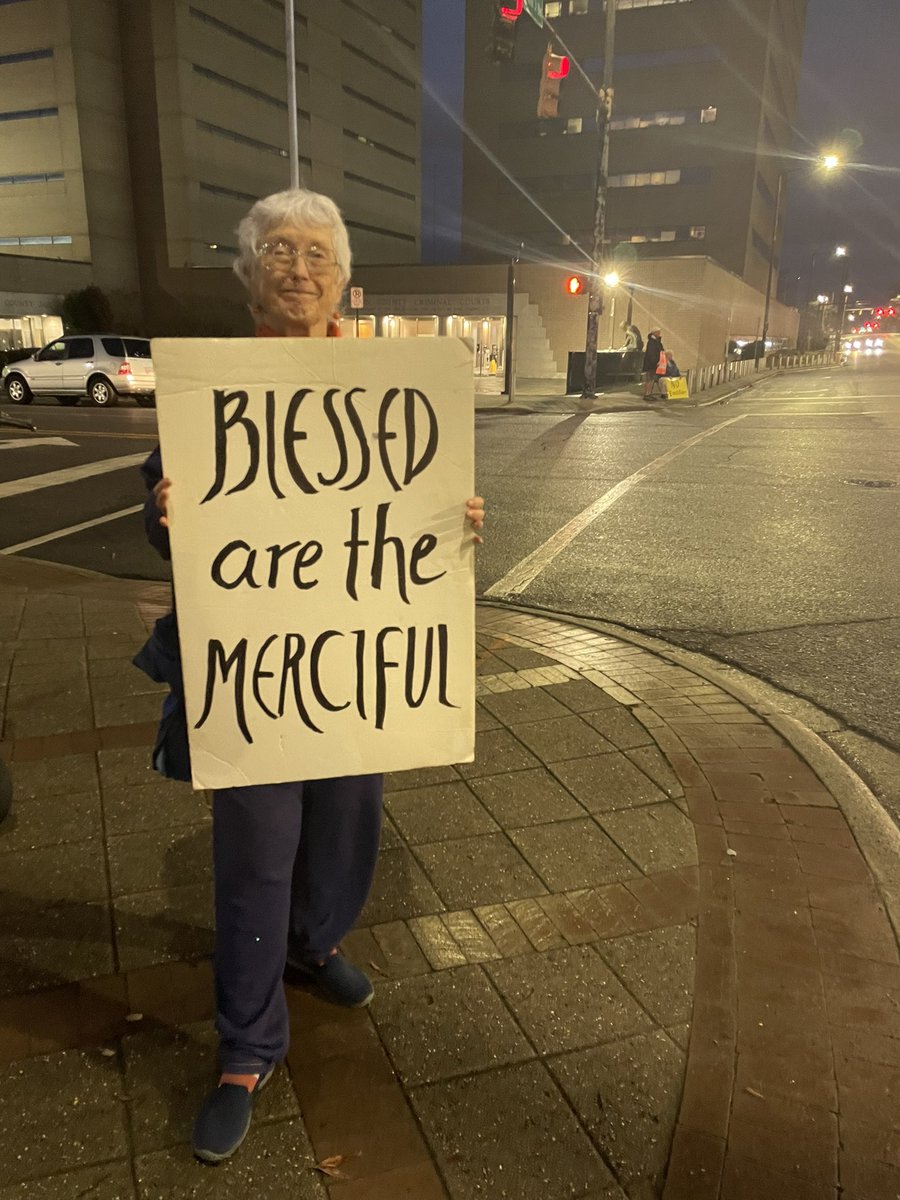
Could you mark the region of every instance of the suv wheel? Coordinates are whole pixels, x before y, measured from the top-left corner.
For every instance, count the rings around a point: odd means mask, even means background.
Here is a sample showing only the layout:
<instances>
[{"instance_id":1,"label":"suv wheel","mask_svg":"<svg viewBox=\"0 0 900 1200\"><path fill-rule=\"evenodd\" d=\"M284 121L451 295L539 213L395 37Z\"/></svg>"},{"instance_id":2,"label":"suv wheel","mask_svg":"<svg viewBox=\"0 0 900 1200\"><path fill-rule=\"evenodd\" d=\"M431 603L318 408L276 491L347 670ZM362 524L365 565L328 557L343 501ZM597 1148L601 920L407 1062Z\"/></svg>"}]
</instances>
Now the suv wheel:
<instances>
[{"instance_id":1,"label":"suv wheel","mask_svg":"<svg viewBox=\"0 0 900 1200\"><path fill-rule=\"evenodd\" d=\"M80 397L76 395L65 395L61 396L57 396L56 398L59 404L63 406L70 407L77 406L80 401Z\"/></svg>"},{"instance_id":2,"label":"suv wheel","mask_svg":"<svg viewBox=\"0 0 900 1200\"><path fill-rule=\"evenodd\" d=\"M118 395L113 387L105 377L95 377L90 382L88 388L88 396L92 403L98 407L109 408L115 406L118 401Z\"/></svg>"},{"instance_id":3,"label":"suv wheel","mask_svg":"<svg viewBox=\"0 0 900 1200\"><path fill-rule=\"evenodd\" d=\"M33 395L26 381L20 375L11 375L6 379L5 388L10 402L23 405L32 403Z\"/></svg>"}]
</instances>

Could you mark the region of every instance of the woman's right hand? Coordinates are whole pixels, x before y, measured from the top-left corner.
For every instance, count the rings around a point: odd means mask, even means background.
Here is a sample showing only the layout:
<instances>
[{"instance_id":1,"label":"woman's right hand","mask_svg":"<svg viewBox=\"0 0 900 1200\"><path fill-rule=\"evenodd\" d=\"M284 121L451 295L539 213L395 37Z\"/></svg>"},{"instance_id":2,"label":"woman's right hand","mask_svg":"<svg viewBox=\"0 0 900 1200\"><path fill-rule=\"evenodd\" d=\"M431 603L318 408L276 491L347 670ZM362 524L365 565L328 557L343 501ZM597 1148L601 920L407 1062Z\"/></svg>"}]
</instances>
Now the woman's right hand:
<instances>
[{"instance_id":1,"label":"woman's right hand","mask_svg":"<svg viewBox=\"0 0 900 1200\"><path fill-rule=\"evenodd\" d=\"M166 528L170 528L170 522L167 514L169 494L171 487L171 481L167 478L163 478L153 487L153 494L156 505L161 513L160 521L160 525Z\"/></svg>"}]
</instances>

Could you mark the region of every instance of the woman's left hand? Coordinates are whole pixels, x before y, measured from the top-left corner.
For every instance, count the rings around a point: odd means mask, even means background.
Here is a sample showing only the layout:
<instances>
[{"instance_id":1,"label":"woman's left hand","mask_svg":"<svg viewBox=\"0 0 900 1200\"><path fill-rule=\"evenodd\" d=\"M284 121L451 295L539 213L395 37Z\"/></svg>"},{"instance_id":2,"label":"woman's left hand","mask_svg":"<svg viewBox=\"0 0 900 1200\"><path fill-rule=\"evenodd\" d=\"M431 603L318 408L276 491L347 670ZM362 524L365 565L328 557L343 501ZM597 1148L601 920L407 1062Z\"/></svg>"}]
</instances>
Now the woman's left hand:
<instances>
[{"instance_id":1,"label":"woman's left hand","mask_svg":"<svg viewBox=\"0 0 900 1200\"><path fill-rule=\"evenodd\" d=\"M477 496L470 499L466 502L466 518L471 524L477 532L473 539L476 544L483 544L483 539L480 535L480 531L483 530L485 514L485 503L483 498Z\"/></svg>"}]
</instances>

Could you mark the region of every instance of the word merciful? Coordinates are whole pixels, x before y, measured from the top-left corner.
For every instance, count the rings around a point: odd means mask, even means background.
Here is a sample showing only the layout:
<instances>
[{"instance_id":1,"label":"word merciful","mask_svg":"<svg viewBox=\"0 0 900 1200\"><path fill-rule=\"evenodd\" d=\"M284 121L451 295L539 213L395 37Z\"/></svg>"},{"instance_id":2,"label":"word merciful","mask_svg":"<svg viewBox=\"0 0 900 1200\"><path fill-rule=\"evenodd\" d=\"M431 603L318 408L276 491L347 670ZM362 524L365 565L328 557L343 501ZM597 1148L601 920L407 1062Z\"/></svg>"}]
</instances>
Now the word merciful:
<instances>
[{"instance_id":1,"label":"word merciful","mask_svg":"<svg viewBox=\"0 0 900 1200\"><path fill-rule=\"evenodd\" d=\"M228 653L221 640L209 639L204 706L195 728L202 728L212 713L217 684L224 688L226 702L246 743L253 743L248 720L248 709L273 721L282 719L290 709L308 730L321 735L320 713L337 714L348 710L362 721L373 721L376 729L383 730L391 699L393 712L419 708L432 693L443 707L459 708L448 699L449 641L446 624L424 627L389 626L376 631L361 629L351 631L325 630L310 640L297 633L267 636L257 648L250 649L247 637L240 639ZM389 689L389 678L396 680L393 689Z\"/></svg>"}]
</instances>

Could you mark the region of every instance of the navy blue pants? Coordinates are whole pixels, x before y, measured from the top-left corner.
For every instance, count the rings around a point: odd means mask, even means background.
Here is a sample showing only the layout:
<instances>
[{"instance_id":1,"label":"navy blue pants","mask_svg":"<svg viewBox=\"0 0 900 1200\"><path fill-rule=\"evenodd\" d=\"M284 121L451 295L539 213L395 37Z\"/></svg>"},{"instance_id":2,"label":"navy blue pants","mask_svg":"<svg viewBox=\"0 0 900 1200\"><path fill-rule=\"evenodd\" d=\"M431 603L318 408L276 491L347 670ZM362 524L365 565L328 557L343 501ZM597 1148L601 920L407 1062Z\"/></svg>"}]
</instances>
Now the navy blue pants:
<instances>
[{"instance_id":1,"label":"navy blue pants","mask_svg":"<svg viewBox=\"0 0 900 1200\"><path fill-rule=\"evenodd\" d=\"M215 885L215 937L216 1023L220 1038L221 1070L246 1074L261 1071L284 1057L289 1041L288 1015L282 980L286 958L312 962L322 961L352 928L365 903L371 885L379 847L383 776L372 775L219 790L213 793L213 846Z\"/></svg>"}]
</instances>

